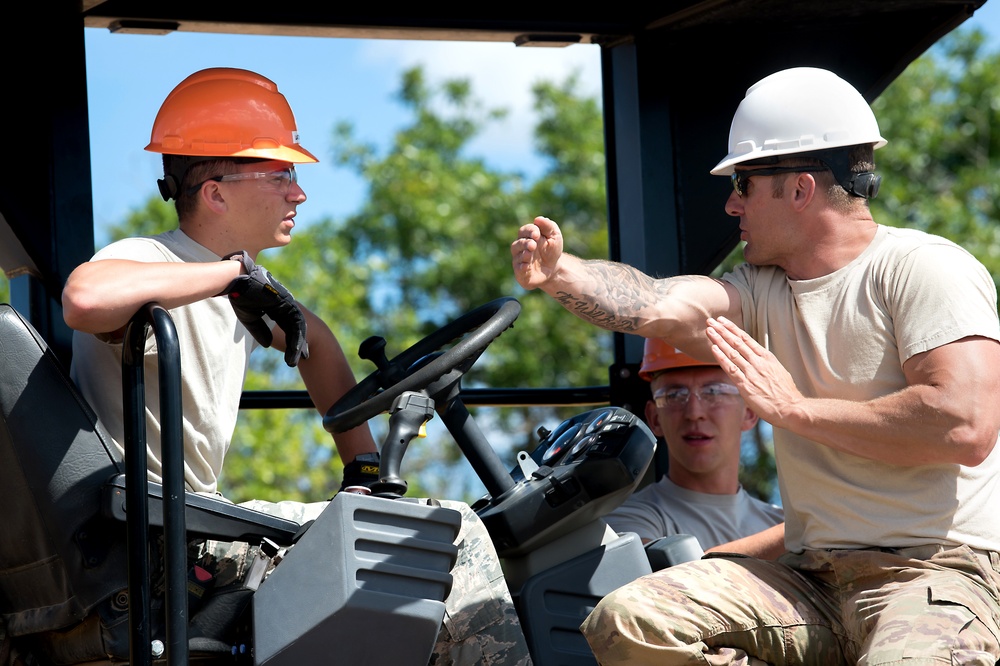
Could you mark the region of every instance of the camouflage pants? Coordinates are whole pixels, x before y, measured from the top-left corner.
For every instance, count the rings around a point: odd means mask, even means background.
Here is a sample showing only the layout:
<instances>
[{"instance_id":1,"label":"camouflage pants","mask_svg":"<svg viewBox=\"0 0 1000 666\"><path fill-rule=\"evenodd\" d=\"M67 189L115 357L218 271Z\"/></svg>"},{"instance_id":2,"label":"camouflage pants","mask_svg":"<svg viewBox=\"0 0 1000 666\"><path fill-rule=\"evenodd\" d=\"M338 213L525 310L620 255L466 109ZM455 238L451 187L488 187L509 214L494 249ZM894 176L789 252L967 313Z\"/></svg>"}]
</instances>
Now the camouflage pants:
<instances>
[{"instance_id":1,"label":"camouflage pants","mask_svg":"<svg viewBox=\"0 0 1000 666\"><path fill-rule=\"evenodd\" d=\"M433 500L436 504L461 512L462 524L455 543L458 547L458 556L452 571L453 583L451 592L445 601L445 616L430 662L435 666L461 666L477 664L488 666L530 666L531 662L525 638L493 544L485 527L472 509L466 503L444 500ZM301 524L316 519L326 506L326 502L310 503L252 501L242 504L253 509L292 520ZM216 544L215 551L226 562L220 569L242 572L251 550L245 544L233 550L230 544ZM427 503L432 500L411 500Z\"/></svg>"},{"instance_id":2,"label":"camouflage pants","mask_svg":"<svg viewBox=\"0 0 1000 666\"><path fill-rule=\"evenodd\" d=\"M931 664L994 666L1000 658L1000 555L961 547L932 546L897 550L832 550L787 554L775 562L730 555L716 556L668 568L639 579L606 596L580 626L602 666L618 664L647 665L794 665L812 666L905 664L912 666Z\"/></svg>"}]
</instances>

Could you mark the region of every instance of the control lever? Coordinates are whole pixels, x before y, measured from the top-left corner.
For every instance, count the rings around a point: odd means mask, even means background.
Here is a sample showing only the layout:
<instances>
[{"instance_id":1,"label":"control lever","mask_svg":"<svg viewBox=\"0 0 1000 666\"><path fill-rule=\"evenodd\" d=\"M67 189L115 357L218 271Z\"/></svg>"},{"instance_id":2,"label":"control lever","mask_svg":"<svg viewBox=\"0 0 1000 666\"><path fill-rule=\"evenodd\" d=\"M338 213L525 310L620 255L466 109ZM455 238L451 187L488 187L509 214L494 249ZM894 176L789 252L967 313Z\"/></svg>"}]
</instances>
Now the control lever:
<instances>
[{"instance_id":1,"label":"control lever","mask_svg":"<svg viewBox=\"0 0 1000 666\"><path fill-rule=\"evenodd\" d=\"M389 364L388 360L385 353L386 344L386 340L379 336L371 336L363 341L359 347L359 357L366 360L371 360L376 366L378 370L384 371Z\"/></svg>"},{"instance_id":2,"label":"control lever","mask_svg":"<svg viewBox=\"0 0 1000 666\"><path fill-rule=\"evenodd\" d=\"M527 452L523 451L519 451L516 457L517 463L521 470L523 476L526 480L532 478L532 474L539 468L538 464L533 460Z\"/></svg>"},{"instance_id":3,"label":"control lever","mask_svg":"<svg viewBox=\"0 0 1000 666\"><path fill-rule=\"evenodd\" d=\"M399 475L402 458L409 444L415 436L425 436L425 424L434 416L434 401L426 395L416 392L403 392L394 402L389 412L389 429L380 452L380 479L371 485L372 495L395 499L403 496L408 488L407 483Z\"/></svg>"}]
</instances>

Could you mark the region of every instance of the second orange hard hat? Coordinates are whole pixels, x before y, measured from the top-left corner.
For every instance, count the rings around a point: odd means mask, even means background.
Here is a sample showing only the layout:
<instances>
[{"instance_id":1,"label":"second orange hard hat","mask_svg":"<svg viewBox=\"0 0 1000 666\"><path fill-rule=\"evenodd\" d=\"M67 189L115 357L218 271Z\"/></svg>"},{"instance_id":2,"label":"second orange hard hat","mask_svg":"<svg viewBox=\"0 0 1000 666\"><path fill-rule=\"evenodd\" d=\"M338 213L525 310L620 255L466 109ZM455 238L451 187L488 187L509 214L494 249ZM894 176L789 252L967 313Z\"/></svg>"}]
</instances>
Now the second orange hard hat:
<instances>
[{"instance_id":1,"label":"second orange hard hat","mask_svg":"<svg viewBox=\"0 0 1000 666\"><path fill-rule=\"evenodd\" d=\"M653 373L660 371L689 367L709 367L716 366L716 363L700 361L682 352L660 338L646 338L644 345L644 351L642 363L638 374L644 381L651 381Z\"/></svg>"}]
</instances>

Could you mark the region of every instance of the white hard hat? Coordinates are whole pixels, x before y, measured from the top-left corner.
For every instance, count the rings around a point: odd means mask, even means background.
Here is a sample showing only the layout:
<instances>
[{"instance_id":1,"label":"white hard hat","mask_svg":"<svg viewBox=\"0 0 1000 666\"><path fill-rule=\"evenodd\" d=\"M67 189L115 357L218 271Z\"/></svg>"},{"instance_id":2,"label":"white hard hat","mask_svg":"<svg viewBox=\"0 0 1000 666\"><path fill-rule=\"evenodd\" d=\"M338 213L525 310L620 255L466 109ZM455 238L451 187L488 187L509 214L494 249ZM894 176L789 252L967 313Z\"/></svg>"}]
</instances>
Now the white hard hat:
<instances>
[{"instance_id":1,"label":"white hard hat","mask_svg":"<svg viewBox=\"0 0 1000 666\"><path fill-rule=\"evenodd\" d=\"M734 165L756 159L872 143L877 150L888 142L881 137L875 116L866 100L853 86L832 72L820 68L798 67L780 71L764 78L749 88L733 117L729 138L729 154L710 171L714 175L731 175L734 170Z\"/></svg>"}]
</instances>

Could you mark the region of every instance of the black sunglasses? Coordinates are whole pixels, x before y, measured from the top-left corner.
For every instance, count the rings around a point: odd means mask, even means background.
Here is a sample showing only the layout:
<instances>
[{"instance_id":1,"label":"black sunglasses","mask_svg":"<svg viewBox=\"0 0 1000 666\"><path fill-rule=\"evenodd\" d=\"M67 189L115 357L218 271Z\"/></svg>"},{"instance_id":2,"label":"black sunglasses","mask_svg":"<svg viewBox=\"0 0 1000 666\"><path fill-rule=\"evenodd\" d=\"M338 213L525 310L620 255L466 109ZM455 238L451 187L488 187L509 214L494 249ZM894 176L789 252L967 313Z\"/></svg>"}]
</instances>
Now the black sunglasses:
<instances>
[{"instance_id":1,"label":"black sunglasses","mask_svg":"<svg viewBox=\"0 0 1000 666\"><path fill-rule=\"evenodd\" d=\"M731 180L733 188L740 198L746 196L749 179L754 176L767 176L785 173L819 172L830 170L826 167L817 166L815 167L804 167L789 166L787 167L774 167L738 172L734 171L731 175Z\"/></svg>"}]
</instances>

